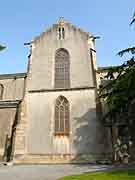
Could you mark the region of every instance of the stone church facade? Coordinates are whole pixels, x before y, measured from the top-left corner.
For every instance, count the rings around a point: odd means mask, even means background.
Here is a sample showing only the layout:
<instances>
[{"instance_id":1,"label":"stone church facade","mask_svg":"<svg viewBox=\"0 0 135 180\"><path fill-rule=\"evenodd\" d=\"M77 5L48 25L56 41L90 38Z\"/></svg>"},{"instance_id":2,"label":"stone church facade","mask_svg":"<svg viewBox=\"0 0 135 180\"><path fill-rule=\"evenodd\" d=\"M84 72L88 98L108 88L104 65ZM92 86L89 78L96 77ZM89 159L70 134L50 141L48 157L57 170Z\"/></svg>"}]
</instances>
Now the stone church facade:
<instances>
[{"instance_id":1,"label":"stone church facade","mask_svg":"<svg viewBox=\"0 0 135 180\"><path fill-rule=\"evenodd\" d=\"M101 113L98 107L97 93L100 82L100 75L96 73L96 52L94 46L94 37L89 33L87 33L61 18L48 29L30 42L30 54L28 57L28 64L27 73L10 74L0 75L0 156L1 160L12 161L15 163L68 163L91 162L104 159L110 155L111 150L109 140L109 135L107 130L102 124L100 120Z\"/></svg>"}]
</instances>

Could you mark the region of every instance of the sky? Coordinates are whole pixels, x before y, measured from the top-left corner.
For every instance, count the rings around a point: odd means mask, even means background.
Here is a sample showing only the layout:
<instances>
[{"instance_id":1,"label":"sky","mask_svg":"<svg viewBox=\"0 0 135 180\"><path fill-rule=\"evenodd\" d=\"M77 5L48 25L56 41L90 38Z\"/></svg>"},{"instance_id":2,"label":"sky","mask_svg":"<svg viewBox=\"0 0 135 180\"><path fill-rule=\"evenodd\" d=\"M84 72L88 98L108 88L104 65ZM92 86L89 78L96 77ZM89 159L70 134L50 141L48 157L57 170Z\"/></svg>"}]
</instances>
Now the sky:
<instances>
[{"instance_id":1,"label":"sky","mask_svg":"<svg viewBox=\"0 0 135 180\"><path fill-rule=\"evenodd\" d=\"M135 9L135 0L56 0L13 0L5 0L0 2L0 44L6 45L8 47L0 53L0 74L7 73L26 72L28 59L27 58L30 49L23 44L29 42L36 36L49 27L59 19L59 17L62 17L73 24L83 29L87 32L91 32L95 36L100 36L101 38L96 41L97 61L97 65L101 67L102 66L118 65L122 63L127 57L121 58L115 54L125 48L130 47L134 45L135 35L135 27L130 27L129 24L133 13Z\"/></svg>"}]
</instances>

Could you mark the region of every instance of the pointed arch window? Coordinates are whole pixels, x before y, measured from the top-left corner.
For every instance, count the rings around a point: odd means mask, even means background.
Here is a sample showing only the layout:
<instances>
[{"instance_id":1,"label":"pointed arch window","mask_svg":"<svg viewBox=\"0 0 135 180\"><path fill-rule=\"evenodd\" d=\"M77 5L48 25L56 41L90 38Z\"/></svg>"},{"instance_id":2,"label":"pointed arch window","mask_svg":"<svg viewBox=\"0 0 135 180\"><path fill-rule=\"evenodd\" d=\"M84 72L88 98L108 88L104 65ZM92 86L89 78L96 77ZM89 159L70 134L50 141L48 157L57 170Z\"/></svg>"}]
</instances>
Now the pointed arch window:
<instances>
[{"instance_id":1,"label":"pointed arch window","mask_svg":"<svg viewBox=\"0 0 135 180\"><path fill-rule=\"evenodd\" d=\"M1 83L0 85L0 100L2 100L3 99L4 87Z\"/></svg>"},{"instance_id":2,"label":"pointed arch window","mask_svg":"<svg viewBox=\"0 0 135 180\"><path fill-rule=\"evenodd\" d=\"M59 96L56 100L55 109L55 135L69 135L70 128L69 117L69 103L67 99L63 96Z\"/></svg>"},{"instance_id":3,"label":"pointed arch window","mask_svg":"<svg viewBox=\"0 0 135 180\"><path fill-rule=\"evenodd\" d=\"M55 88L70 88L70 65L69 54L67 50L62 48L60 50L59 48L56 52L55 57Z\"/></svg>"}]
</instances>

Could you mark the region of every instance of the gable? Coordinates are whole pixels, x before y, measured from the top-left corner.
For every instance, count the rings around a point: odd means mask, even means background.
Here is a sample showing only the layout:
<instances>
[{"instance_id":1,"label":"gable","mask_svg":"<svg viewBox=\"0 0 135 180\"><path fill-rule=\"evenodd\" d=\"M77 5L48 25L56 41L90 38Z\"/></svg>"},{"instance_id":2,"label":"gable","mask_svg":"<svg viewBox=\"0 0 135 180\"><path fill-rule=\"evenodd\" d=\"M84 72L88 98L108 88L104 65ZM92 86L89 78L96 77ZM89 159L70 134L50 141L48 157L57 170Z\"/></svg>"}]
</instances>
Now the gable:
<instances>
[{"instance_id":1,"label":"gable","mask_svg":"<svg viewBox=\"0 0 135 180\"><path fill-rule=\"evenodd\" d=\"M33 38L32 42L39 40L41 38L51 32L57 31L56 32L57 35L58 28L61 27L65 27L71 30L71 28L74 32L78 31L79 32L88 39L88 38L92 37L92 34L83 30L84 29L79 28L76 26L66 21L65 21L63 17L59 18L59 20L44 31L38 36L37 36L34 38Z\"/></svg>"}]
</instances>

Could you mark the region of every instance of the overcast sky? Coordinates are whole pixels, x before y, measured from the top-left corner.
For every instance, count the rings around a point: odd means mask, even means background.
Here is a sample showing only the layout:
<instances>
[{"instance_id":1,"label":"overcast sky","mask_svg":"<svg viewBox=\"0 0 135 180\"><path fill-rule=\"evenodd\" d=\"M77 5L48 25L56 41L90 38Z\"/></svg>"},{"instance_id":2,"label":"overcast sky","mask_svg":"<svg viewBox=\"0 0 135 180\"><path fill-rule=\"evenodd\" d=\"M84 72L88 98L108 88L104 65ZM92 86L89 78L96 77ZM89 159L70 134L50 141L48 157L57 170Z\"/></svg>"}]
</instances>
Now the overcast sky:
<instances>
[{"instance_id":1,"label":"overcast sky","mask_svg":"<svg viewBox=\"0 0 135 180\"><path fill-rule=\"evenodd\" d=\"M98 66L118 65L124 60L117 56L116 55L118 51L124 48L129 47L135 44L135 27L129 27L130 20L135 9L135 0L56 0L14 0L4 0L0 2L0 43L6 45L7 49L0 53L0 74L3 73L26 72L27 62L28 48L24 47L24 43L29 41L43 31L49 26L56 21L61 16L62 16L73 24L95 35L101 36L101 39L96 41L97 58L97 62Z\"/></svg>"}]
</instances>

